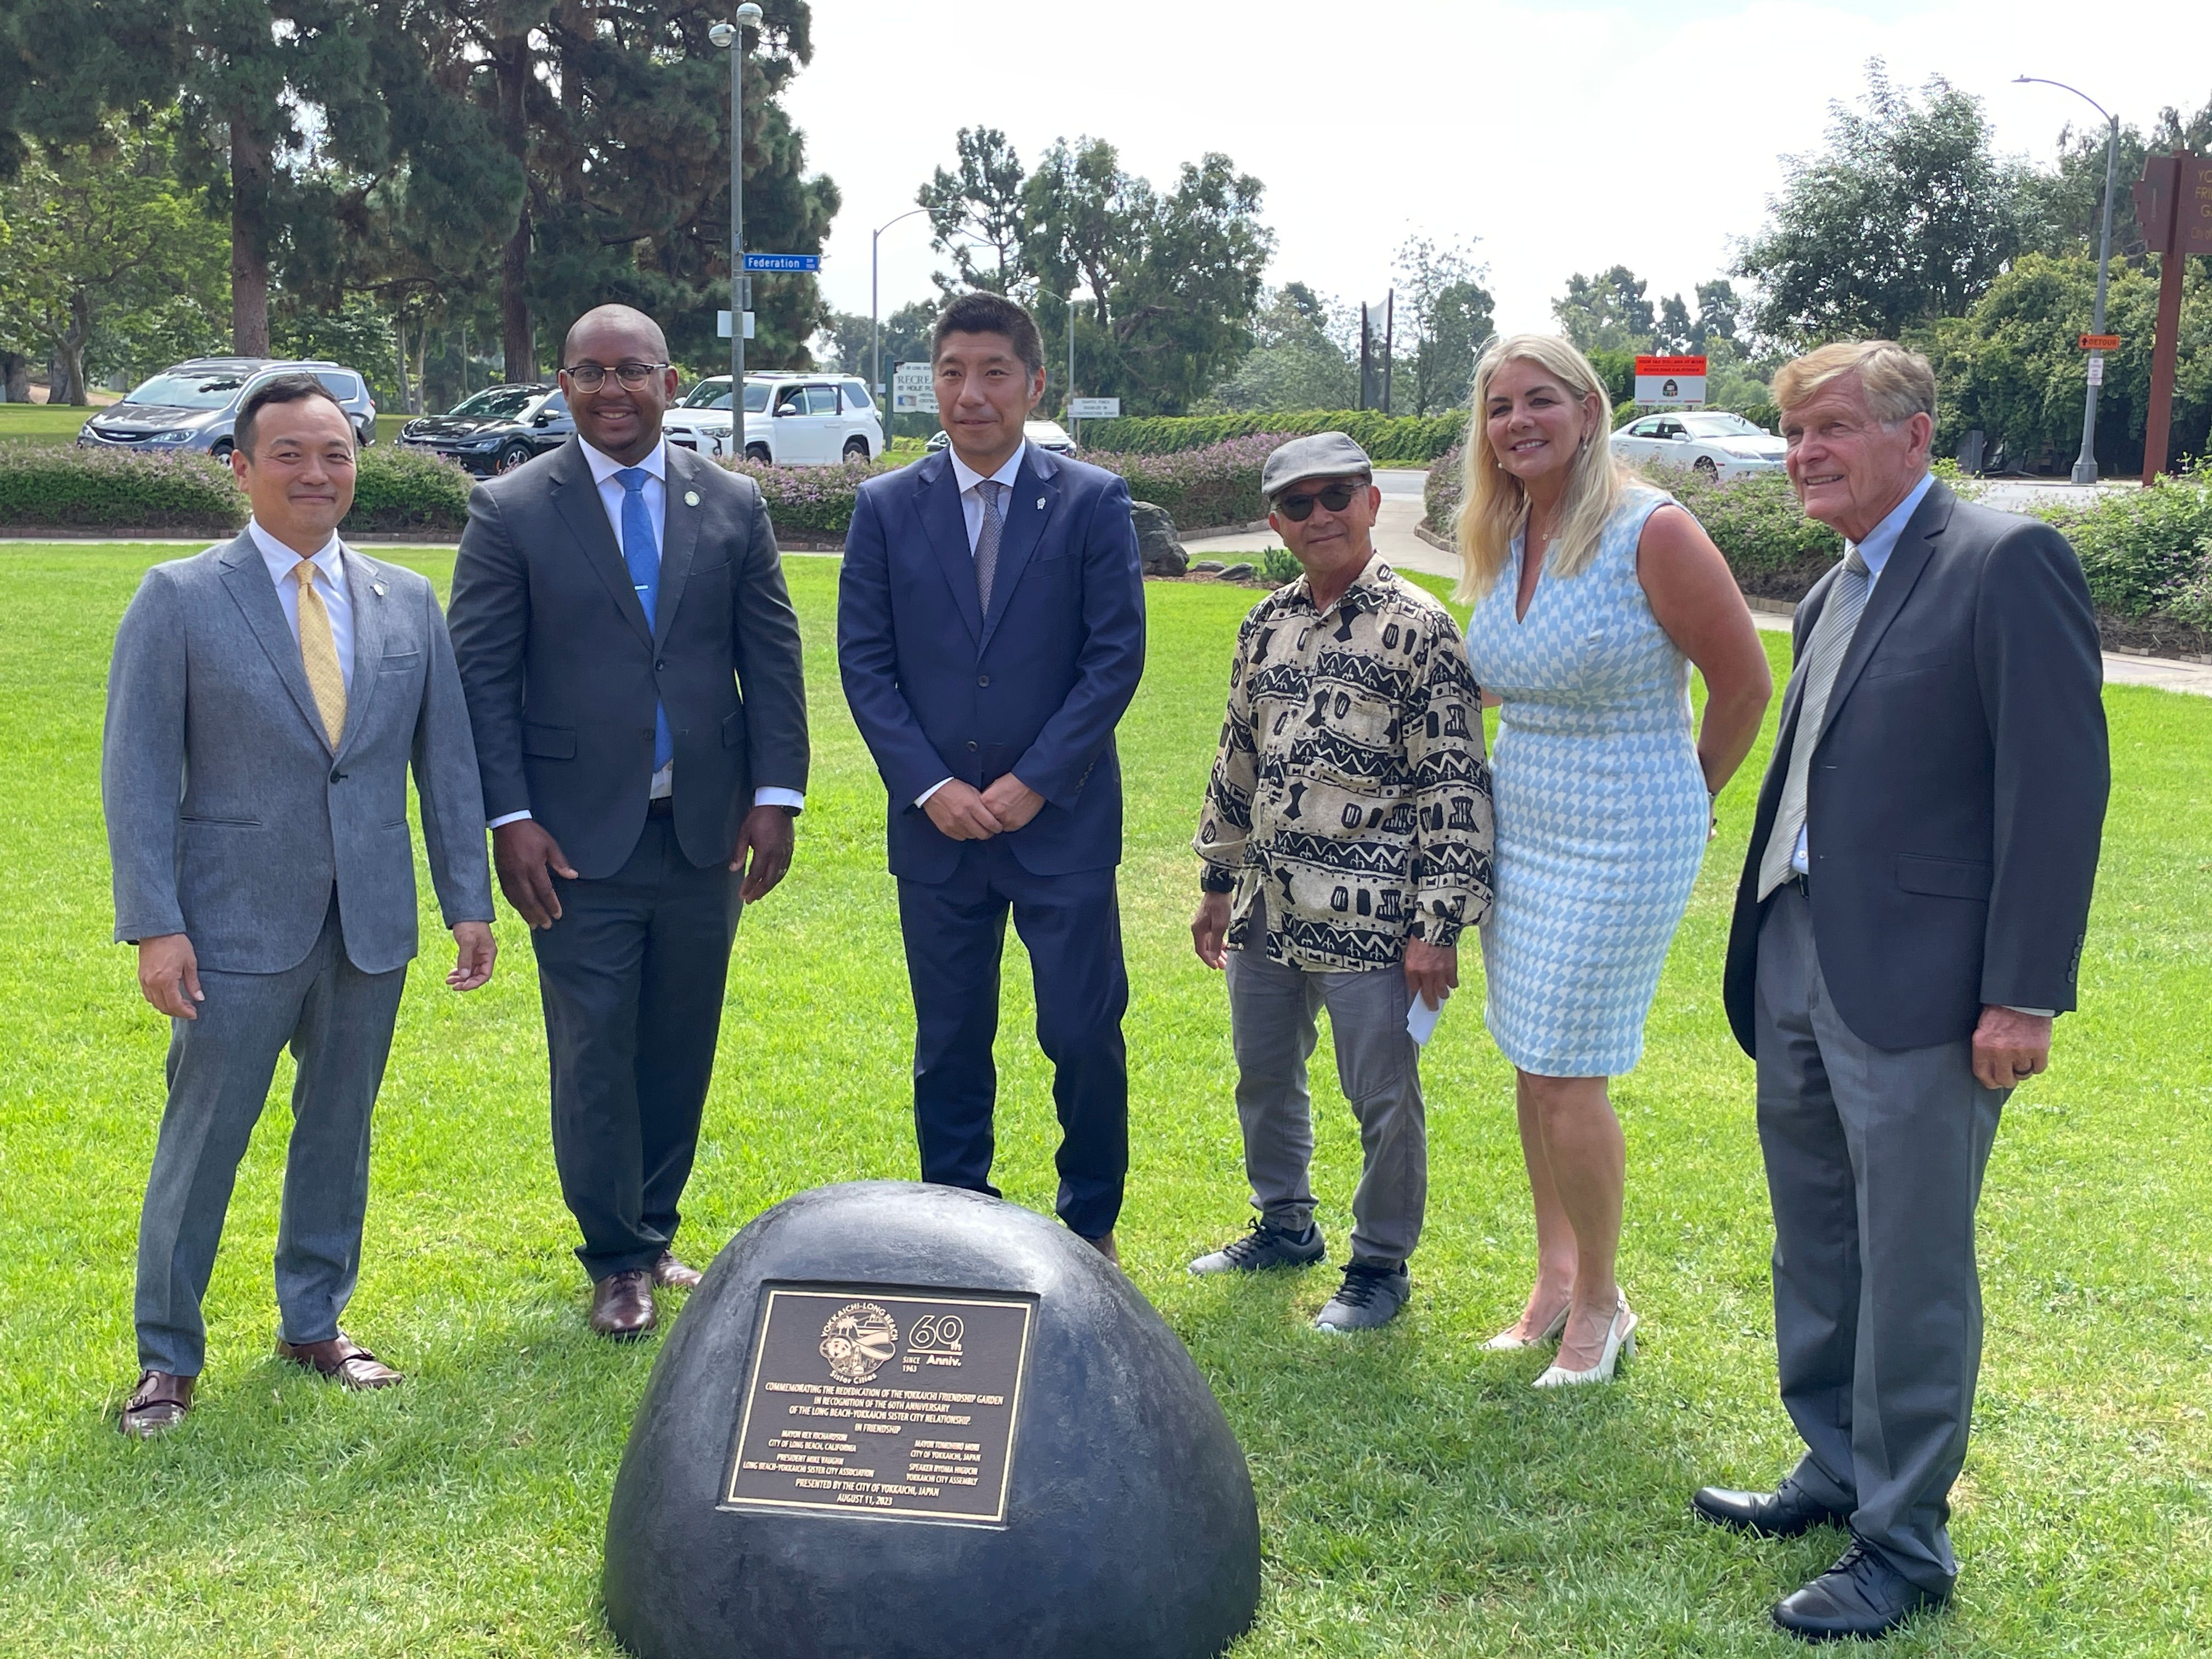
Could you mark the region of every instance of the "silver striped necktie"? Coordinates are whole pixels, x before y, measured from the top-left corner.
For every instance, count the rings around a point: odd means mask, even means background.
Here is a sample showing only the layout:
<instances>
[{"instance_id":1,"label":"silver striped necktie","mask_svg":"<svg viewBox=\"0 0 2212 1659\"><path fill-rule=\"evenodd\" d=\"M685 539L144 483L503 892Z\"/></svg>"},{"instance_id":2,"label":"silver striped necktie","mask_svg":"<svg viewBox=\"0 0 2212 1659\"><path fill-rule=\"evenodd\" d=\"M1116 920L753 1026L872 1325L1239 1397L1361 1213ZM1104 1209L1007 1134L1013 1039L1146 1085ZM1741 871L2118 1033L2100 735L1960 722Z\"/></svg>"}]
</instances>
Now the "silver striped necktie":
<instances>
[{"instance_id":1,"label":"silver striped necktie","mask_svg":"<svg viewBox=\"0 0 2212 1659\"><path fill-rule=\"evenodd\" d=\"M985 479L975 486L984 509L973 555L981 613L988 617L1003 527L999 501L1004 486L994 480Z\"/></svg>"},{"instance_id":2,"label":"silver striped necktie","mask_svg":"<svg viewBox=\"0 0 2212 1659\"><path fill-rule=\"evenodd\" d=\"M1823 730L1834 683L1867 602L1871 584L1870 573L1856 544L1848 549L1842 571L1812 631L1802 666L1800 704L1782 797L1760 866L1759 896L1762 900L1790 878L1796 841L1806 821L1809 761Z\"/></svg>"}]
</instances>

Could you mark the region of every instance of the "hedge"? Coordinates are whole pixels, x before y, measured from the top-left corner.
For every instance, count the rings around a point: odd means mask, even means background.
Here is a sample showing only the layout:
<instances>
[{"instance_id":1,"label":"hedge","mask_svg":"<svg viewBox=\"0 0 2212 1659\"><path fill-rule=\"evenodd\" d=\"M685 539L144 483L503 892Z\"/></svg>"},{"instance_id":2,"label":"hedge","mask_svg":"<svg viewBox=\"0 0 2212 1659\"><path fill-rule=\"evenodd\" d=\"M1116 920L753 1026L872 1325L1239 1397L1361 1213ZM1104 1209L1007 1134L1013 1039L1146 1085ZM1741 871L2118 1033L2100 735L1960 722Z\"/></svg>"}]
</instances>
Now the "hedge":
<instances>
[{"instance_id":1,"label":"hedge","mask_svg":"<svg viewBox=\"0 0 2212 1659\"><path fill-rule=\"evenodd\" d=\"M1166 454L1214 445L1226 440L1266 434L1291 436L1331 430L1344 430L1359 442L1376 462L1391 465L1425 465L1458 442L1465 423L1464 409L1434 417L1391 416L1374 410L1281 411L1196 416L1142 416L1083 422L1081 436L1085 449L1127 453Z\"/></svg>"},{"instance_id":2,"label":"hedge","mask_svg":"<svg viewBox=\"0 0 2212 1659\"><path fill-rule=\"evenodd\" d=\"M2108 648L2212 652L2212 470L2202 470L2146 489L2119 490L2103 495L2090 508L2052 507L2040 514L2068 538L2081 563ZM1747 594L1795 601L1842 555L1842 539L1833 530L1803 515L1784 475L1764 472L1721 483L1693 472L1654 465L1644 471L1650 483L1673 494L1702 523ZM1425 494L1426 520L1431 529L1449 538L1461 499L1460 451L1454 449L1432 465Z\"/></svg>"},{"instance_id":3,"label":"hedge","mask_svg":"<svg viewBox=\"0 0 2212 1659\"><path fill-rule=\"evenodd\" d=\"M202 454L162 454L60 447L10 445L0 448L0 526L40 529L168 531L228 538L242 529L249 514L246 497L236 487L228 465ZM465 522L470 478L453 464L410 452L376 447L361 453L355 505L341 528L352 534L398 534L414 532L456 532Z\"/></svg>"},{"instance_id":4,"label":"hedge","mask_svg":"<svg viewBox=\"0 0 2212 1659\"><path fill-rule=\"evenodd\" d=\"M60 446L0 445L0 529L182 532L228 538L244 526L248 509L226 465L200 454L156 454ZM1161 505L1185 532L1243 523L1265 515L1258 483L1261 461L1282 435L1263 434L1164 455L1086 453L1085 459L1127 477L1133 496ZM355 507L340 528L349 534L457 536L465 525L472 477L452 462L395 447L380 446L362 452ZM842 540L860 483L905 461L797 468L740 461L726 464L757 481L780 534L805 540Z\"/></svg>"}]
</instances>

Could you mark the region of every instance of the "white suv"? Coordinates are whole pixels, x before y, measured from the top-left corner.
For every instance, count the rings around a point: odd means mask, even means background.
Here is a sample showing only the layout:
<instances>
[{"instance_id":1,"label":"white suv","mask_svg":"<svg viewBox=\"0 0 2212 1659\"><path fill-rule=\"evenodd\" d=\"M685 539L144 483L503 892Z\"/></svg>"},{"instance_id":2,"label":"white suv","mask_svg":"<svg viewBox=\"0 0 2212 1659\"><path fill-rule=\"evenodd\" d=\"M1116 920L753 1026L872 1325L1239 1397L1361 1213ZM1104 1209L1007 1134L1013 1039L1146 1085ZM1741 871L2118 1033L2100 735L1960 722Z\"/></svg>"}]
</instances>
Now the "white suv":
<instances>
[{"instance_id":1,"label":"white suv","mask_svg":"<svg viewBox=\"0 0 2212 1659\"><path fill-rule=\"evenodd\" d=\"M885 447L882 422L863 382L855 377L776 371L745 377L744 453L748 459L782 465L833 465L877 458ZM720 459L732 453L729 375L703 379L664 418L663 431L669 442Z\"/></svg>"}]
</instances>

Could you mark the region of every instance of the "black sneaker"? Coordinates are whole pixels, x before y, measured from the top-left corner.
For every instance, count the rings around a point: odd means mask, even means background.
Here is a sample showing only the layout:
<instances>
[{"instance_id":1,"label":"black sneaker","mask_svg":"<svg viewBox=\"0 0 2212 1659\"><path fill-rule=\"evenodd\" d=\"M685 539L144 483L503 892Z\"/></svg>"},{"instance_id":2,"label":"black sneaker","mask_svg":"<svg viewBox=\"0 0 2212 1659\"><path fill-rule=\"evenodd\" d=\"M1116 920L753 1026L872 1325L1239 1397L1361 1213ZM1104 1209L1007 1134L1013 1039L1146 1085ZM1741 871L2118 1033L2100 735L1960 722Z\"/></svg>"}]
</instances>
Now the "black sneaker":
<instances>
[{"instance_id":1,"label":"black sneaker","mask_svg":"<svg viewBox=\"0 0 2212 1659\"><path fill-rule=\"evenodd\" d=\"M1318 1225L1310 1222L1302 1233L1292 1233L1261 1218L1254 1218L1247 1232L1218 1250L1189 1261L1187 1271L1197 1275L1309 1266L1326 1259L1326 1243Z\"/></svg>"},{"instance_id":2,"label":"black sneaker","mask_svg":"<svg viewBox=\"0 0 2212 1659\"><path fill-rule=\"evenodd\" d=\"M1313 1322L1316 1328L1339 1334L1377 1328L1394 1320L1409 1297L1410 1279L1405 1267L1355 1260L1346 1265L1341 1286Z\"/></svg>"}]
</instances>

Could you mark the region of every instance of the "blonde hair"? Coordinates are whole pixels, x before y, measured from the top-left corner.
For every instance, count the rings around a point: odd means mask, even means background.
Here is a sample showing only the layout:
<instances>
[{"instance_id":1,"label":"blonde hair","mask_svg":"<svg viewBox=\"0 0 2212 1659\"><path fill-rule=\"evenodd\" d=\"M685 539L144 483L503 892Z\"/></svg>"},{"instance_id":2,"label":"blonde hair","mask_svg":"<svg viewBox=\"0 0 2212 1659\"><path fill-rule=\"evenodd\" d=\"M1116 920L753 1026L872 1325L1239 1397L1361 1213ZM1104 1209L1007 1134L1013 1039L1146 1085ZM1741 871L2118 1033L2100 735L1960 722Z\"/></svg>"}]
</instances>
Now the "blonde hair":
<instances>
[{"instance_id":1,"label":"blonde hair","mask_svg":"<svg viewBox=\"0 0 2212 1659\"><path fill-rule=\"evenodd\" d=\"M1526 526L1528 503L1522 483L1502 467L1488 440L1486 407L1491 386L1505 363L1527 361L1558 380L1581 405L1594 393L1605 412L1571 465L1557 524L1546 558L1546 569L1563 580L1580 573L1594 558L1604 525L1620 502L1627 481L1609 450L1610 405L1602 380L1583 353L1560 337L1525 333L1496 341L1484 354L1475 370L1463 456L1463 498L1455 532L1463 569L1455 596L1462 603L1473 603L1488 592L1510 559L1511 538Z\"/></svg>"},{"instance_id":2,"label":"blonde hair","mask_svg":"<svg viewBox=\"0 0 2212 1659\"><path fill-rule=\"evenodd\" d=\"M1835 380L1856 373L1870 411L1884 425L1893 426L1921 413L1935 416L1937 383L1927 358L1888 340L1838 342L1825 345L1784 365L1775 375L1771 386L1777 406L1785 412L1802 404Z\"/></svg>"}]
</instances>

